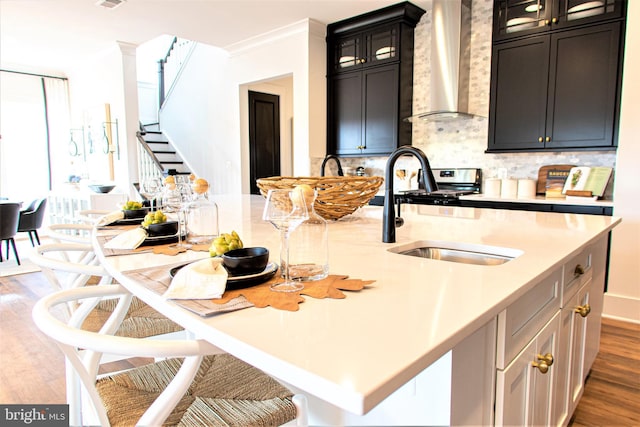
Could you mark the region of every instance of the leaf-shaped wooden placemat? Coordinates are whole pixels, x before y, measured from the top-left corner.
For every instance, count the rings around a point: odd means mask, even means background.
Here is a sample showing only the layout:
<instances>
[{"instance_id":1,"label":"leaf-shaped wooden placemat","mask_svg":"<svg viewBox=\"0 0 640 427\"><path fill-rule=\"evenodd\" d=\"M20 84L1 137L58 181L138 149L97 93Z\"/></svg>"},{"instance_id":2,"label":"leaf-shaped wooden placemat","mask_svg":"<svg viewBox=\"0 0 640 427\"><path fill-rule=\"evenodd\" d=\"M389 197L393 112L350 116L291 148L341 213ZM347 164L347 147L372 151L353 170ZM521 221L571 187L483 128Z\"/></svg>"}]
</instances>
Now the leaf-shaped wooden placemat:
<instances>
[{"instance_id":1,"label":"leaf-shaped wooden placemat","mask_svg":"<svg viewBox=\"0 0 640 427\"><path fill-rule=\"evenodd\" d=\"M342 299L347 297L342 291L359 291L375 281L371 280L349 279L347 275L330 275L326 278L318 281L303 282L305 287L301 291L293 292L275 292L270 289L271 284L284 281L277 272L276 275L268 281L262 284L256 286L243 289L229 290L225 292L222 298L211 300L217 304L224 304L239 296L243 296L257 307L262 308L267 306L271 306L278 309L292 311L298 311L300 303L304 302L303 294L314 298L325 298Z\"/></svg>"}]
</instances>

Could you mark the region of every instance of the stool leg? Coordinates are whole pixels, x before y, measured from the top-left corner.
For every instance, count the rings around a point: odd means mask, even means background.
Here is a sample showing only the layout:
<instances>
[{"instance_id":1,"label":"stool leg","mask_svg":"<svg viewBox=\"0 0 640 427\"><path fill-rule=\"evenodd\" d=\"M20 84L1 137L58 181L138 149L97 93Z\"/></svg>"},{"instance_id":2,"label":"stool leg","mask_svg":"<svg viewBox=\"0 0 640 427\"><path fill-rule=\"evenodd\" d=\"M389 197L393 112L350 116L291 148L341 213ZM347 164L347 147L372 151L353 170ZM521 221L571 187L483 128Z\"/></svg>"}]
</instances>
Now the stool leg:
<instances>
[{"instance_id":1,"label":"stool leg","mask_svg":"<svg viewBox=\"0 0 640 427\"><path fill-rule=\"evenodd\" d=\"M39 245L40 245L40 241L39 236L37 230L33 230L33 232L35 236L36 240L38 244Z\"/></svg>"},{"instance_id":2,"label":"stool leg","mask_svg":"<svg viewBox=\"0 0 640 427\"><path fill-rule=\"evenodd\" d=\"M21 265L20 261L16 248L15 242L13 238L11 238L10 241L12 245L13 249L13 252L16 258L18 266L19 265ZM8 248L7 249L7 259L8 257ZM7 245L8 246L8 242Z\"/></svg>"}]
</instances>

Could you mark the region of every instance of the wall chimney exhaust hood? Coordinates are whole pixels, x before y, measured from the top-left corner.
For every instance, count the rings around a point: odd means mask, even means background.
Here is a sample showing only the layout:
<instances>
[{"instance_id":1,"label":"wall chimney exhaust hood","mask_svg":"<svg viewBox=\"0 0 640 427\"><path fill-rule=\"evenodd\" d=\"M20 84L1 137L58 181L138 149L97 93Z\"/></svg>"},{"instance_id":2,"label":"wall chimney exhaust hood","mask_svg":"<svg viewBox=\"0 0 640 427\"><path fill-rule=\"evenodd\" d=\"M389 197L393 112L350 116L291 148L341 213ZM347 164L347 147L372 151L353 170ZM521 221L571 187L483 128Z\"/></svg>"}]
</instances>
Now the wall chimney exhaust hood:
<instances>
[{"instance_id":1,"label":"wall chimney exhaust hood","mask_svg":"<svg viewBox=\"0 0 640 427\"><path fill-rule=\"evenodd\" d=\"M432 0L431 60L429 66L431 71L430 92L430 111L418 113L404 120L413 122L420 121L431 121L438 122L472 118L476 116L469 113L470 46L471 28L471 0Z\"/></svg>"}]
</instances>

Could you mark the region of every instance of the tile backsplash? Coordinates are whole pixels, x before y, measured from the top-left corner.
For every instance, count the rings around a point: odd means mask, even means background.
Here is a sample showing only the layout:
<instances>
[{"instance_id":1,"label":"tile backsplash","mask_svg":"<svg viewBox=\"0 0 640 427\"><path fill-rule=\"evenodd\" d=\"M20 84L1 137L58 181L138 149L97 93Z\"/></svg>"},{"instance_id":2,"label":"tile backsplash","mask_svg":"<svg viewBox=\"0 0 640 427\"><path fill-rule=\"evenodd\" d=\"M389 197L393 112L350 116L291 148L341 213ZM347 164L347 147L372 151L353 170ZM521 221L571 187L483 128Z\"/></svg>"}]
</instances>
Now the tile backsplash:
<instances>
[{"instance_id":1,"label":"tile backsplash","mask_svg":"<svg viewBox=\"0 0 640 427\"><path fill-rule=\"evenodd\" d=\"M469 111L480 116L472 119L441 123L414 122L412 144L425 152L433 168L482 167L484 177L537 178L539 168L544 165L557 164L573 164L583 166L602 166L615 167L616 151L584 151L537 153L485 153L488 140L488 122L491 60L492 0L473 0L472 7L471 68L469 85ZM422 18L415 30L413 107L414 114L429 110L431 14L429 10ZM341 157L341 163L345 169L363 166L368 175L384 175L387 157ZM418 161L408 157L397 160L396 169L418 170ZM319 173L322 159L312 159L311 169ZM332 162L328 167L327 174L336 174ZM613 189L611 182L604 197L609 198Z\"/></svg>"}]
</instances>

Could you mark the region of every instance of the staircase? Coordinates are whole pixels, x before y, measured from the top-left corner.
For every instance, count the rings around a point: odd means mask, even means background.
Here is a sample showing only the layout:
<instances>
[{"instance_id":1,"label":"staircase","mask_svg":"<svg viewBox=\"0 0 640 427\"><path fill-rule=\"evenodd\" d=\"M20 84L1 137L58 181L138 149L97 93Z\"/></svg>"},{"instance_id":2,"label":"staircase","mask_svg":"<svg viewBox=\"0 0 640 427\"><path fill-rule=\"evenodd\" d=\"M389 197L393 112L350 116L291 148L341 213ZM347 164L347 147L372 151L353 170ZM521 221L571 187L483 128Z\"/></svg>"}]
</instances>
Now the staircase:
<instances>
[{"instance_id":1,"label":"staircase","mask_svg":"<svg viewBox=\"0 0 640 427\"><path fill-rule=\"evenodd\" d=\"M191 173L183 160L166 137L161 130L158 130L158 124L141 125L140 130L136 134L141 146L148 155L150 159L157 167L162 175L188 175Z\"/></svg>"},{"instance_id":2,"label":"staircase","mask_svg":"<svg viewBox=\"0 0 640 427\"><path fill-rule=\"evenodd\" d=\"M139 158L139 181L143 183L146 179L170 175L190 175L191 173L183 159L162 131L158 122L144 125L140 122L140 128L136 135L139 142L138 154ZM159 105L162 107L168 94L173 88L183 66L195 46L194 42L174 37L165 56L158 61L158 74L159 78L158 85Z\"/></svg>"}]
</instances>

